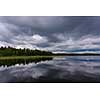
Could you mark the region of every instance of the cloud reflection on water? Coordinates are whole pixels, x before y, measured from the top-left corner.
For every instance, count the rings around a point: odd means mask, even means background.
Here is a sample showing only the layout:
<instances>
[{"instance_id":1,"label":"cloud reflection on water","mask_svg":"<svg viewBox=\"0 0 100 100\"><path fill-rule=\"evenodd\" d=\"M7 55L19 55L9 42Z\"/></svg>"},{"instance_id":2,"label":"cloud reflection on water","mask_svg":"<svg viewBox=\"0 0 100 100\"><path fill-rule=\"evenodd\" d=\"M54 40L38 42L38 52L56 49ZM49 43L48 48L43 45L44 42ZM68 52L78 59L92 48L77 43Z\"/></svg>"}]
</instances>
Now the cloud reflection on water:
<instances>
[{"instance_id":1,"label":"cloud reflection on water","mask_svg":"<svg viewBox=\"0 0 100 100\"><path fill-rule=\"evenodd\" d=\"M81 56L74 57L68 56L69 57L58 58L54 58L54 59L50 61L46 61L38 63L39 64L32 63L24 65L18 65L18 64L14 66L6 67L0 67L0 82L49 82L56 82L54 81L61 82L92 82L90 81L96 82L100 82L100 64L99 60L100 60L99 56L92 57L88 56L88 57L83 56L79 57Z\"/></svg>"}]
</instances>

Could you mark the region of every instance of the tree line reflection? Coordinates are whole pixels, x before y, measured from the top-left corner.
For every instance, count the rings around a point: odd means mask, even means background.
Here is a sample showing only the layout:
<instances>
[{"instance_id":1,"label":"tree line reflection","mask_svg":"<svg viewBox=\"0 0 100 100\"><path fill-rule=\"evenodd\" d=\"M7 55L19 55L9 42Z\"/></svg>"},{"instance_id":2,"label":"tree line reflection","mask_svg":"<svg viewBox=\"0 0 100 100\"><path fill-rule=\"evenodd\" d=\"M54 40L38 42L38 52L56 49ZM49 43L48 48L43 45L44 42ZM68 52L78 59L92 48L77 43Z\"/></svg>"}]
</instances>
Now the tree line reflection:
<instances>
[{"instance_id":1,"label":"tree line reflection","mask_svg":"<svg viewBox=\"0 0 100 100\"><path fill-rule=\"evenodd\" d=\"M4 66L2 67L8 66L6 67L12 66L18 64L20 65L21 64L25 65L31 63L35 63L35 64L42 61L48 61L53 59L53 57L42 57L33 59L32 58L26 59L6 59L0 60L0 66Z\"/></svg>"}]
</instances>

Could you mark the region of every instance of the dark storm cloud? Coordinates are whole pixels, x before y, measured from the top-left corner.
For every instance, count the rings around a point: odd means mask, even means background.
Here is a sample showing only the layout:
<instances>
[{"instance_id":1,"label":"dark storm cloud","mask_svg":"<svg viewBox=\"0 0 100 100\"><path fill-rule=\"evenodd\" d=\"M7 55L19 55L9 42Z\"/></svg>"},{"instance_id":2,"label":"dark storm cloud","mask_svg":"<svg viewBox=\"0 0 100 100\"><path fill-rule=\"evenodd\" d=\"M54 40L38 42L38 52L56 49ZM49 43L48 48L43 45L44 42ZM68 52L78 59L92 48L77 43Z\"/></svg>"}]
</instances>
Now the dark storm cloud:
<instances>
[{"instance_id":1,"label":"dark storm cloud","mask_svg":"<svg viewBox=\"0 0 100 100\"><path fill-rule=\"evenodd\" d=\"M17 47L22 47L37 48L55 51L66 51L66 49L71 50L83 48L83 49L90 48L96 48L100 47L99 45L100 41L99 37L100 31L100 17L78 16L38 16L16 16L4 16L0 17L0 45L2 46L7 45L11 45Z\"/></svg>"},{"instance_id":2,"label":"dark storm cloud","mask_svg":"<svg viewBox=\"0 0 100 100\"><path fill-rule=\"evenodd\" d=\"M24 28L29 28L35 30L33 31L42 32L51 32L59 30L59 27L60 29L63 25L64 21L64 17L47 17L49 16L45 17L41 16L43 17L36 16L34 17L30 17L26 16L26 17L24 16L22 17L23 16L19 17L14 16L16 17L4 17L1 19L5 22L14 24L19 26L23 28L26 27Z\"/></svg>"},{"instance_id":3,"label":"dark storm cloud","mask_svg":"<svg viewBox=\"0 0 100 100\"><path fill-rule=\"evenodd\" d=\"M73 34L81 34L79 35L90 33L95 33L100 32L100 28L99 27L100 25L99 20L100 22L100 17L94 17L82 16L84 17L80 16L82 17L78 16L66 16L68 17L60 16L43 16L41 17L37 16L31 17L33 16L28 17L30 16L20 16L22 17L15 16L11 17L9 16L7 17L8 16L4 17L1 18L3 22L9 23L15 25L19 26L22 29L20 30L26 31L24 30L28 31L29 30L38 32L42 33L43 32L44 34L49 33L53 33L66 32L68 35L68 33Z\"/></svg>"}]
</instances>

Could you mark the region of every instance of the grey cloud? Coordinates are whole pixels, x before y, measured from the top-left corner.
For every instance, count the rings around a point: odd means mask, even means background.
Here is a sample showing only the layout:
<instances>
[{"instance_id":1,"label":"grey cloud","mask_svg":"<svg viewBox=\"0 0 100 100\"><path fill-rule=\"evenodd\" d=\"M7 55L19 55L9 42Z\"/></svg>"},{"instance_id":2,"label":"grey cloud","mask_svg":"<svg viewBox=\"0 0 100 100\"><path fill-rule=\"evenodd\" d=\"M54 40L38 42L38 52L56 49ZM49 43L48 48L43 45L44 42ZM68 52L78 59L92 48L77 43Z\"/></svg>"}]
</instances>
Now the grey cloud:
<instances>
[{"instance_id":1,"label":"grey cloud","mask_svg":"<svg viewBox=\"0 0 100 100\"><path fill-rule=\"evenodd\" d=\"M67 32L72 33L72 31L74 35L75 31L77 32L81 32L81 34L85 32L85 33L89 32L89 34L92 30L92 33L93 31L95 32L99 30L98 25L100 25L100 23L97 21L100 21L100 17L96 17L80 16L82 17L78 16L66 16L68 17L62 16L32 16L34 17L30 16L31 17L27 16L7 16L9 17L5 16L7 17L1 17L1 19L3 22L10 23L24 27L26 26L30 28L30 27L34 29L34 30L46 32L61 32L59 31L64 32L64 31ZM91 30L89 29L93 29Z\"/></svg>"},{"instance_id":2,"label":"grey cloud","mask_svg":"<svg viewBox=\"0 0 100 100\"><path fill-rule=\"evenodd\" d=\"M91 46L91 48L95 48L99 47L99 42L100 39L98 38L100 35L100 27L99 29L100 23L100 17L98 16L99 17L93 16L95 17L83 16L1 16L0 19L0 40L1 44L6 45L11 45L19 47L24 47L37 48L54 51L63 51L69 49L74 49L87 48ZM89 38L91 41L91 43L86 42ZM96 39L99 41L97 41L95 41L95 35L96 37L97 35ZM82 38L85 41L81 42ZM79 43L80 42L82 43Z\"/></svg>"},{"instance_id":3,"label":"grey cloud","mask_svg":"<svg viewBox=\"0 0 100 100\"><path fill-rule=\"evenodd\" d=\"M56 17L50 16L52 17L48 16L44 17L45 16L38 17L40 16L33 16L35 17L29 16L31 17L27 16L23 16L17 17L18 16L15 16L11 17L2 17L2 21L5 22L10 23L21 26L22 27L33 28L33 30L38 31L48 32L49 31L56 30L56 29L61 27L63 25L64 21L64 17Z\"/></svg>"}]
</instances>

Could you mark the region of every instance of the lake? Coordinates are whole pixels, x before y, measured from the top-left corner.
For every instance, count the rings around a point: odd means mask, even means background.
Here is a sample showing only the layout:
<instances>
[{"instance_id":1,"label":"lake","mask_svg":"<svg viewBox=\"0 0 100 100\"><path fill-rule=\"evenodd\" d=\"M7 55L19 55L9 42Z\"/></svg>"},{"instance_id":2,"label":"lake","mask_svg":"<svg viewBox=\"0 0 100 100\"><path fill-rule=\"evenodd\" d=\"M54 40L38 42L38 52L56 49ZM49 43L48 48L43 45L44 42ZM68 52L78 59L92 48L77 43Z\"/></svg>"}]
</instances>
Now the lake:
<instances>
[{"instance_id":1,"label":"lake","mask_svg":"<svg viewBox=\"0 0 100 100\"><path fill-rule=\"evenodd\" d=\"M29 82L34 83L42 83L51 82L49 83L56 82L64 82L68 83L77 82L100 82L100 56L64 56L60 57L56 57L43 59L36 61L30 60L32 59L27 60L23 59L24 60L0 60L0 82L3 83L21 83L25 82L25 83Z\"/></svg>"}]
</instances>

